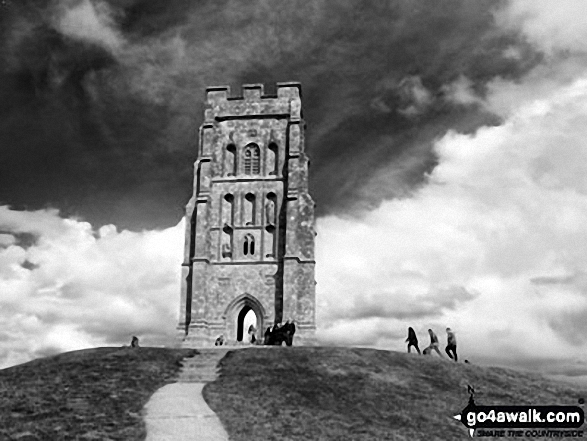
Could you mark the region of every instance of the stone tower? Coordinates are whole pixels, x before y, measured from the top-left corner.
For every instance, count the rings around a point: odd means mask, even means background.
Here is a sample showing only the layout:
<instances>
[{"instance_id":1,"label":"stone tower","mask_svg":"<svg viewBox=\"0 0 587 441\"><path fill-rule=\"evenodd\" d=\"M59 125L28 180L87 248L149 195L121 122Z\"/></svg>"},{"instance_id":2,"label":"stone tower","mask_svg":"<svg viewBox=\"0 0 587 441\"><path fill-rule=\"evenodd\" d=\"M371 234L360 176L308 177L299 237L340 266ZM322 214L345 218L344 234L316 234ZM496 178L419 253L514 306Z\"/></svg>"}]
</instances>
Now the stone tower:
<instances>
[{"instance_id":1,"label":"stone tower","mask_svg":"<svg viewBox=\"0 0 587 441\"><path fill-rule=\"evenodd\" d=\"M247 330L243 328L244 317L251 309L256 315L257 336L262 338L264 329L274 323L294 319L297 326L294 344L313 344L315 334L314 223L314 203L308 192L308 161L304 146L304 125L301 108L301 87L299 83L278 83L275 96L264 95L263 85L243 85L241 97L231 97L229 87L211 87L206 90L205 120L200 129L198 158L195 163L193 195L186 207L186 227L185 256L182 266L182 279L179 332L185 346L209 346L222 333L229 344L247 340Z\"/></svg>"}]
</instances>

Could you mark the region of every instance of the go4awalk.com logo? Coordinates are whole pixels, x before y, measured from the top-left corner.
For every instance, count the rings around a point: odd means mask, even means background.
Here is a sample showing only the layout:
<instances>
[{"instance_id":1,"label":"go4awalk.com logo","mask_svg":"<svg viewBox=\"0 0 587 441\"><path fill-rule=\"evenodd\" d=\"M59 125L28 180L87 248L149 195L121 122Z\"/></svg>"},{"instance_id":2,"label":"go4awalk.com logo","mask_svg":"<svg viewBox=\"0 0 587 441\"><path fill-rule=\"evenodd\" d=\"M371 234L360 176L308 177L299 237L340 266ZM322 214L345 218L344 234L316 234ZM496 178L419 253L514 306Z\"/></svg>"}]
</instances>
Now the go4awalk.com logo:
<instances>
[{"instance_id":1,"label":"go4awalk.com logo","mask_svg":"<svg viewBox=\"0 0 587 441\"><path fill-rule=\"evenodd\" d=\"M579 406L479 406L475 404L472 392L468 404L459 414L453 416L468 428L470 437L553 437L560 438L583 437L583 430L579 430L584 421L584 412Z\"/></svg>"}]
</instances>

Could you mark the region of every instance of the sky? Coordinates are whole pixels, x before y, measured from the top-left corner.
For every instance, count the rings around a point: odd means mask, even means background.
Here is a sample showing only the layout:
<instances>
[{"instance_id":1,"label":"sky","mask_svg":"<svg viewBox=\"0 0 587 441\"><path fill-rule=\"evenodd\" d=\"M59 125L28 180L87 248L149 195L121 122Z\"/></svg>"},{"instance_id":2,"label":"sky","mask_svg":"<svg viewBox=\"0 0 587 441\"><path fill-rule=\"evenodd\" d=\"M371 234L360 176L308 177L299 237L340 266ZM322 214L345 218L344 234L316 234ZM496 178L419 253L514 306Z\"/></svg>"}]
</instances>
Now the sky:
<instances>
[{"instance_id":1,"label":"sky","mask_svg":"<svg viewBox=\"0 0 587 441\"><path fill-rule=\"evenodd\" d=\"M359 1L25 0L1 0L0 9L0 368L59 352L94 346L127 344L137 334L145 346L170 344L178 319L184 207L190 196L205 86L229 84L237 93L242 83L264 83L269 92L276 81L300 81L307 130L306 147L311 160L310 191L317 204L316 278L318 338L322 344L367 346L404 351L408 325L414 327L423 347L428 343L427 328L434 328L444 343L447 325L456 332L460 356L481 363L544 368L574 375L587 374L587 248L587 47L587 4L582 0L442 1Z\"/></svg>"}]
</instances>

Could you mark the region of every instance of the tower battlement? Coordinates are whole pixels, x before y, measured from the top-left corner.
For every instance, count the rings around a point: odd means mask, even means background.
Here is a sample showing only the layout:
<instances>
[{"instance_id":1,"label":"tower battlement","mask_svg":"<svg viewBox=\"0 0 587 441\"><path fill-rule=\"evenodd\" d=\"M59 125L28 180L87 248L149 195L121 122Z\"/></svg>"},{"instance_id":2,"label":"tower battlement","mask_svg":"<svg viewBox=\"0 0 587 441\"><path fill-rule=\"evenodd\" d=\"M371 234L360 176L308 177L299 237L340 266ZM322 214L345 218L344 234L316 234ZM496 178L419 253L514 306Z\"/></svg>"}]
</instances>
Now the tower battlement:
<instances>
[{"instance_id":1,"label":"tower battlement","mask_svg":"<svg viewBox=\"0 0 587 441\"><path fill-rule=\"evenodd\" d=\"M242 85L240 95L232 96L230 86L215 86L206 88L206 108L205 113L206 121L246 118L260 115L290 117L296 119L301 118L301 84L297 82L278 82L276 86L276 95L265 95L264 84L248 84Z\"/></svg>"}]
</instances>

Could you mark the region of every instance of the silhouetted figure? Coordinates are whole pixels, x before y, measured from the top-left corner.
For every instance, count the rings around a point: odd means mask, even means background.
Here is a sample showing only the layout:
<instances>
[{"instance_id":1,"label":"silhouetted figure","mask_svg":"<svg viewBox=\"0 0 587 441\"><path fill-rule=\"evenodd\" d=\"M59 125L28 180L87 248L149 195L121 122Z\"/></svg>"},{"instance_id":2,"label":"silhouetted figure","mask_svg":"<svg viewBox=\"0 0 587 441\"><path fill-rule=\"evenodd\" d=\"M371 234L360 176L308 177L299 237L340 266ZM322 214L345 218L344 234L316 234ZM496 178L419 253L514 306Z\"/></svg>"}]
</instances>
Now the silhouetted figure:
<instances>
[{"instance_id":1,"label":"silhouetted figure","mask_svg":"<svg viewBox=\"0 0 587 441\"><path fill-rule=\"evenodd\" d=\"M263 344L266 345L271 345L272 343L272 330L270 325L266 330L264 334L264 339Z\"/></svg>"},{"instance_id":2,"label":"silhouetted figure","mask_svg":"<svg viewBox=\"0 0 587 441\"><path fill-rule=\"evenodd\" d=\"M296 331L296 326L294 320L291 320L290 325L289 344L289 346L292 346L293 342L293 338Z\"/></svg>"},{"instance_id":3,"label":"silhouetted figure","mask_svg":"<svg viewBox=\"0 0 587 441\"><path fill-rule=\"evenodd\" d=\"M288 319L282 327L282 332L284 342L285 340L286 346L290 346L289 340L290 334L290 322Z\"/></svg>"},{"instance_id":4,"label":"silhouetted figure","mask_svg":"<svg viewBox=\"0 0 587 441\"><path fill-rule=\"evenodd\" d=\"M256 343L256 331L257 331L254 325L252 324L251 324L248 330L251 345Z\"/></svg>"},{"instance_id":5,"label":"silhouetted figure","mask_svg":"<svg viewBox=\"0 0 587 441\"><path fill-rule=\"evenodd\" d=\"M283 336L287 346L292 346L293 341L293 337L295 333L296 329L295 324L293 320L287 320L283 327L282 328Z\"/></svg>"},{"instance_id":6,"label":"silhouetted figure","mask_svg":"<svg viewBox=\"0 0 587 441\"><path fill-rule=\"evenodd\" d=\"M280 322L279 322L274 325L272 332L272 337L273 345L281 346L284 340L284 332L283 327Z\"/></svg>"},{"instance_id":7,"label":"silhouetted figure","mask_svg":"<svg viewBox=\"0 0 587 441\"><path fill-rule=\"evenodd\" d=\"M215 346L222 346L224 343L224 336L221 334L215 341Z\"/></svg>"},{"instance_id":8,"label":"silhouetted figure","mask_svg":"<svg viewBox=\"0 0 587 441\"><path fill-rule=\"evenodd\" d=\"M454 360L455 362L458 361L457 353L456 350L457 346L456 337L454 333L451 329L447 327L446 329L447 335L447 345L445 350L449 357L450 358Z\"/></svg>"},{"instance_id":9,"label":"silhouetted figure","mask_svg":"<svg viewBox=\"0 0 587 441\"><path fill-rule=\"evenodd\" d=\"M131 342L131 347L135 348L136 346L138 349L139 345L139 339L135 336L133 336Z\"/></svg>"},{"instance_id":10,"label":"silhouetted figure","mask_svg":"<svg viewBox=\"0 0 587 441\"><path fill-rule=\"evenodd\" d=\"M443 356L439 349L439 345L438 338L434 332L433 333L432 329L428 329L431 341L430 346L425 349L424 352L425 355L431 354L431 351L434 350L438 353L440 357L444 357Z\"/></svg>"},{"instance_id":11,"label":"silhouetted figure","mask_svg":"<svg viewBox=\"0 0 587 441\"><path fill-rule=\"evenodd\" d=\"M407 349L408 353L411 353L411 346L414 346L419 355L420 354L421 354L420 350L418 346L418 340L415 332L413 328L409 326L408 331L408 336L406 340L408 343Z\"/></svg>"}]
</instances>

